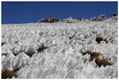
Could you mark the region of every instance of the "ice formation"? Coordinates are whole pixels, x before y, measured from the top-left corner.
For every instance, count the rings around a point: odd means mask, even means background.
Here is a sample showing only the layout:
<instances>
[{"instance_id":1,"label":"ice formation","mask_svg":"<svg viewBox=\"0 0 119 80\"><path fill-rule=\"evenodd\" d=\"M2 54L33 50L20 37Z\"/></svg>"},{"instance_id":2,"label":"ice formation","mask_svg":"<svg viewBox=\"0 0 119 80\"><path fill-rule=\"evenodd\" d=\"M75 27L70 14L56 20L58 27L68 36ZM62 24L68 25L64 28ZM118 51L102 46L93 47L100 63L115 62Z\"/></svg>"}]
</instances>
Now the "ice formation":
<instances>
[{"instance_id":1,"label":"ice formation","mask_svg":"<svg viewBox=\"0 0 119 80\"><path fill-rule=\"evenodd\" d=\"M45 79L49 78L56 79L54 78L62 79L66 78L85 79L93 78L98 79L106 79L104 78L112 79L116 79L118 75L118 67L117 63L118 57L118 31L117 20L111 18L106 20L97 22L88 20L77 21L72 23L61 22L51 23L39 23L17 24L2 24L2 68L6 68L10 70L17 70L18 77L14 77L14 76L11 78L20 78L24 79L35 78L45 78ZM113 65L101 66L97 66L96 62L96 58L91 61L89 61L89 60L91 56L90 54L82 55L81 51L85 52L89 50L92 52L98 52L103 56L99 56L99 59L102 59L103 57L108 61L113 63ZM71 17L70 20L72 20Z\"/></svg>"}]
</instances>

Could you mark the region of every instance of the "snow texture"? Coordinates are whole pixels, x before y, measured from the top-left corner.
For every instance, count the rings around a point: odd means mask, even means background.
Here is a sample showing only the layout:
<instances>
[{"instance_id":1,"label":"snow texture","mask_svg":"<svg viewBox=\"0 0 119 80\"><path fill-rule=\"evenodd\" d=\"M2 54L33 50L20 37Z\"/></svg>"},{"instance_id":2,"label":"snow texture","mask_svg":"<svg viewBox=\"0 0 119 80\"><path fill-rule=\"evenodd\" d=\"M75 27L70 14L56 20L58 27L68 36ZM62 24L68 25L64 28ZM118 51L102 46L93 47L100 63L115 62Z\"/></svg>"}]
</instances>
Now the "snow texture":
<instances>
[{"instance_id":1,"label":"snow texture","mask_svg":"<svg viewBox=\"0 0 119 80\"><path fill-rule=\"evenodd\" d=\"M111 79L116 79L118 76L118 67L117 63L118 57L118 30L117 21L112 19L106 19L108 20L98 22L85 20L71 23L62 22L50 23L38 23L18 24L2 24L2 67L5 67L11 70L15 69L20 68L17 72L19 76L17 78L27 79L34 78L43 78L48 79L46 78L59 79L63 79L67 78L74 79L88 79L92 78L99 79L106 79L104 78ZM83 55L81 54L80 50L85 51L89 50L93 52L100 52L103 57L108 60L112 62L114 64L111 66L106 66L96 67L96 65L95 60L89 62L90 55L89 54ZM107 40L107 44L104 40L99 43L96 42L96 37L98 37L99 36L103 38L103 39ZM100 60L102 57L100 56L99 56ZM46 48L43 47L48 47Z\"/></svg>"}]
</instances>

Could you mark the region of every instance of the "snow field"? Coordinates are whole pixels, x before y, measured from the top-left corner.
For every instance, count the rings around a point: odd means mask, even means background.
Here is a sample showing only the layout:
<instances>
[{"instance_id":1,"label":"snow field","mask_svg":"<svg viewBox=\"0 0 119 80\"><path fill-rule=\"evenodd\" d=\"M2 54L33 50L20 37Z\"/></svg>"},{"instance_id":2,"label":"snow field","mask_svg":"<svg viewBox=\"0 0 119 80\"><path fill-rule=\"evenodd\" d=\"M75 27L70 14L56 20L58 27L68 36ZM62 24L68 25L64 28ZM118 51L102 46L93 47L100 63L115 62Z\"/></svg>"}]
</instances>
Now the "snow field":
<instances>
[{"instance_id":1,"label":"snow field","mask_svg":"<svg viewBox=\"0 0 119 80\"><path fill-rule=\"evenodd\" d=\"M118 68L117 63L118 59L117 54L118 56L118 28L117 23L115 20L109 19L108 20L99 22L84 21L73 23L58 22L56 23L39 23L19 24L3 24L2 27L2 44L3 42L2 49L2 67L6 67L10 70L19 69L17 72L19 76L16 78L21 78L25 79L32 78L54 78L52 79L58 78L62 79L67 78L85 79L94 78L98 79L97 78L101 79L108 78L108 79L117 78L118 74ZM89 62L90 55L89 54L83 55L81 54L80 50L85 51L89 50L93 52L100 52L103 57L109 61L113 63L113 65L104 67L105 66L97 67L95 60ZM104 40L99 43L96 42L96 37L101 37L106 40L107 40L107 44ZM46 49L41 48L42 44L43 45L47 47ZM42 51L40 52L38 51L38 47Z\"/></svg>"}]
</instances>

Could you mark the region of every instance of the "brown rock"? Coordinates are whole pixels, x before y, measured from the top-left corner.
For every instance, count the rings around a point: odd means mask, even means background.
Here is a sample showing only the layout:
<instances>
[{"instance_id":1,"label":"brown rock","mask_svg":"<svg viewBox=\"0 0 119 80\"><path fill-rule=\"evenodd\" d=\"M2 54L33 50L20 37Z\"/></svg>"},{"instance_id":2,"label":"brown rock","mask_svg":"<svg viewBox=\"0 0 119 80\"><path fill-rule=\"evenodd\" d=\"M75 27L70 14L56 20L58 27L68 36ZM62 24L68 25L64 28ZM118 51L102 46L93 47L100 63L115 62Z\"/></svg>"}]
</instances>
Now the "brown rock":
<instances>
[{"instance_id":1,"label":"brown rock","mask_svg":"<svg viewBox=\"0 0 119 80\"><path fill-rule=\"evenodd\" d=\"M58 20L53 17L49 17L48 20L48 22L54 23L52 22L58 22Z\"/></svg>"},{"instance_id":2,"label":"brown rock","mask_svg":"<svg viewBox=\"0 0 119 80\"><path fill-rule=\"evenodd\" d=\"M101 67L103 64L104 67L108 65L109 66L114 65L106 59L98 52L92 52L89 50L88 50L84 52L81 51L81 52L83 55L87 54L91 55L89 61L91 61L95 59L95 61L97 65L97 66ZM101 55L102 58L101 59L99 58Z\"/></svg>"},{"instance_id":3,"label":"brown rock","mask_svg":"<svg viewBox=\"0 0 119 80\"><path fill-rule=\"evenodd\" d=\"M102 21L106 20L106 17L103 15L101 15L98 17L98 21Z\"/></svg>"},{"instance_id":4,"label":"brown rock","mask_svg":"<svg viewBox=\"0 0 119 80\"><path fill-rule=\"evenodd\" d=\"M45 23L51 23L58 22L58 19L53 18L55 17L50 17L47 19L42 19L41 18L40 23L44 22Z\"/></svg>"},{"instance_id":5,"label":"brown rock","mask_svg":"<svg viewBox=\"0 0 119 80\"><path fill-rule=\"evenodd\" d=\"M13 76L17 78L18 76L17 72L13 71L15 70L11 71L13 70L8 70L7 68L3 68L2 71L2 77L1 75L2 79L10 78L14 77Z\"/></svg>"}]
</instances>

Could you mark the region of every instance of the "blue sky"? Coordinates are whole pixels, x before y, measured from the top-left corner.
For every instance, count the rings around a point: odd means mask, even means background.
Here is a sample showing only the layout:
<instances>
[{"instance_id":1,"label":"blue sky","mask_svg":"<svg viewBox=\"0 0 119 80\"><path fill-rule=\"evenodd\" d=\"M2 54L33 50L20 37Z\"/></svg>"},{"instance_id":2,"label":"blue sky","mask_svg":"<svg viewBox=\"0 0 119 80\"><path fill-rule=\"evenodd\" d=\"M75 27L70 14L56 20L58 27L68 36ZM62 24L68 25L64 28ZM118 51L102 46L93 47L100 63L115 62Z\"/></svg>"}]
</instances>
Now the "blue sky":
<instances>
[{"instance_id":1,"label":"blue sky","mask_svg":"<svg viewBox=\"0 0 119 80\"><path fill-rule=\"evenodd\" d=\"M96 17L100 15L100 14L104 14L105 16L109 18L110 17L114 14L112 13L116 13L118 12L117 6L118 8L117 4L118 6L117 2L8 2L2 1L2 24L16 24L27 23L36 22L40 20L40 19L44 19L49 17L52 16L58 19L62 19L66 18L70 16L74 18L90 18L96 16Z\"/></svg>"}]
</instances>

